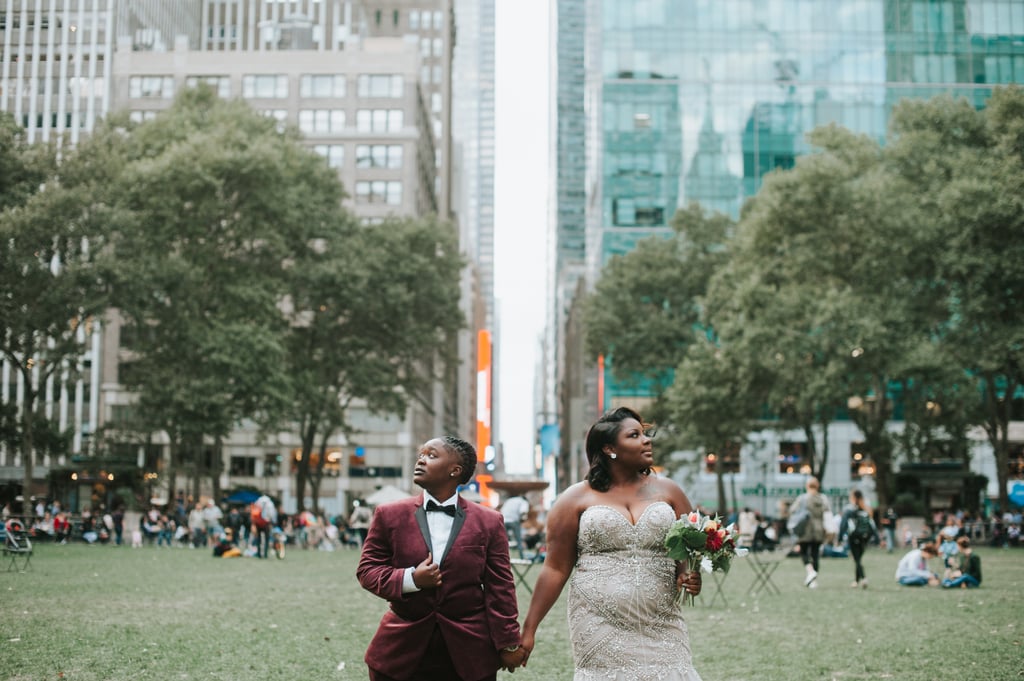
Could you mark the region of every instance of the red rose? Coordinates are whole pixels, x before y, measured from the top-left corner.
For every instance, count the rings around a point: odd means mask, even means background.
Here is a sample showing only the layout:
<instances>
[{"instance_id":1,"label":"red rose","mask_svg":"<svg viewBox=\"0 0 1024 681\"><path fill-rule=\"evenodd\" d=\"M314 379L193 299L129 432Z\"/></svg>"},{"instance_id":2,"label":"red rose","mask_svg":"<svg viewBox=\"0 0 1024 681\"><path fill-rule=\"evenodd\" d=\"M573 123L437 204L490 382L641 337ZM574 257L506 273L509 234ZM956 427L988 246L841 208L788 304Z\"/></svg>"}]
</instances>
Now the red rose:
<instances>
[{"instance_id":1,"label":"red rose","mask_svg":"<svg viewBox=\"0 0 1024 681\"><path fill-rule=\"evenodd\" d=\"M723 546L723 539L716 531L708 535L706 544L706 548L711 551L718 551Z\"/></svg>"}]
</instances>

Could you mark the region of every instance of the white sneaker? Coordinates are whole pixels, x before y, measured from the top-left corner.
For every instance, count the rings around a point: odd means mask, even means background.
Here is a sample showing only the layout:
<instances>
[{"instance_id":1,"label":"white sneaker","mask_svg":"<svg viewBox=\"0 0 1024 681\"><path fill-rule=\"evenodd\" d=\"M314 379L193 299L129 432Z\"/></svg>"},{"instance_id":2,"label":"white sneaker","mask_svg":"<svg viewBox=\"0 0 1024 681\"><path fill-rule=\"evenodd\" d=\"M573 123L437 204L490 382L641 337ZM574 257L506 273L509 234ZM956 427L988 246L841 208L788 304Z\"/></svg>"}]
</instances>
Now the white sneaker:
<instances>
[{"instance_id":1,"label":"white sneaker","mask_svg":"<svg viewBox=\"0 0 1024 681\"><path fill-rule=\"evenodd\" d=\"M818 588L818 584L816 581L812 581L812 582L808 584L808 588L813 589L814 589Z\"/></svg>"},{"instance_id":2,"label":"white sneaker","mask_svg":"<svg viewBox=\"0 0 1024 681\"><path fill-rule=\"evenodd\" d=\"M815 581L818 575L817 571L811 570L807 575L804 581L805 586L811 586Z\"/></svg>"}]
</instances>

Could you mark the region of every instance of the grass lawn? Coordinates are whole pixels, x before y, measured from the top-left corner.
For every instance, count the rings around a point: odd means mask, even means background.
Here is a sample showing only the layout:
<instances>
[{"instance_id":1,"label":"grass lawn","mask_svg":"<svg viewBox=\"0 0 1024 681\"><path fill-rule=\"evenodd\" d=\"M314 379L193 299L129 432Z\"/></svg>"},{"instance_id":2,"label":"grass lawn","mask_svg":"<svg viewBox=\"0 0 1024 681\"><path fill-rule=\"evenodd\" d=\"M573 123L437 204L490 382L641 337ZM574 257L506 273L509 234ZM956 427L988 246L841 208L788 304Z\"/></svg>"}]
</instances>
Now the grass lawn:
<instances>
[{"instance_id":1,"label":"grass lawn","mask_svg":"<svg viewBox=\"0 0 1024 681\"><path fill-rule=\"evenodd\" d=\"M0 572L0 679L12 681L218 680L343 680L368 678L362 656L386 604L358 588L354 575L357 552L290 551L284 560L213 559L209 551L74 545L38 545L28 572ZM870 549L865 559L870 589L851 590L853 568L851 559L823 559L818 590L805 589L798 559L785 559L773 576L782 595L747 596L754 573L740 558L722 586L728 605L706 606L714 594L714 581L705 576L705 594L686 612L696 667L705 681L894 679L900 681L987 681L1024 678L1024 551L980 548L985 584L974 591L898 587L892 578L899 555ZM563 599L543 622L529 667L514 673L518 681L567 681L573 676ZM529 594L520 586L520 612L525 615Z\"/></svg>"}]
</instances>

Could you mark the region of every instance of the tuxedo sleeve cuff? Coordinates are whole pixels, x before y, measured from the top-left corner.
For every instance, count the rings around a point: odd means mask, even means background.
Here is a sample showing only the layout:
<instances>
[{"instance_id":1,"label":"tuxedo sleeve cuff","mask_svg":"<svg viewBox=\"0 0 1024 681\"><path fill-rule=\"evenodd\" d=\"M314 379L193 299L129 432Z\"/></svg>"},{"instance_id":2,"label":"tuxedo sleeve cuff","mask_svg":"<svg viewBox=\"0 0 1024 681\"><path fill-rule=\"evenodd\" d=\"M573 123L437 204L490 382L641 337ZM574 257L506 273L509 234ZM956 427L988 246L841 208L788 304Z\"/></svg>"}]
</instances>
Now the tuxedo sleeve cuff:
<instances>
[{"instance_id":1,"label":"tuxedo sleeve cuff","mask_svg":"<svg viewBox=\"0 0 1024 681\"><path fill-rule=\"evenodd\" d=\"M402 594L417 592L419 589L415 584L413 578L414 567L409 567L405 569L402 586Z\"/></svg>"}]
</instances>

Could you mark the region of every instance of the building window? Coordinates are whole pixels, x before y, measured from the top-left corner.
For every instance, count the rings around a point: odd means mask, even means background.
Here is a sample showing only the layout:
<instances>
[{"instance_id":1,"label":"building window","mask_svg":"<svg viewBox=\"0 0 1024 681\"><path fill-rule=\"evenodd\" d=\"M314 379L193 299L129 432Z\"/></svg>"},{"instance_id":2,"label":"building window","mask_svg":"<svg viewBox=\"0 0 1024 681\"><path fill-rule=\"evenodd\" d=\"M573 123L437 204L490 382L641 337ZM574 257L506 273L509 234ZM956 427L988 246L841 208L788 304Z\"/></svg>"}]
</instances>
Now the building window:
<instances>
[{"instance_id":1,"label":"building window","mask_svg":"<svg viewBox=\"0 0 1024 681\"><path fill-rule=\"evenodd\" d=\"M281 74L253 74L243 76L242 85L242 94L244 98L288 98L288 76Z\"/></svg>"},{"instance_id":2,"label":"building window","mask_svg":"<svg viewBox=\"0 0 1024 681\"><path fill-rule=\"evenodd\" d=\"M738 473L740 470L740 445L734 442L729 444L721 450L717 452L708 452L705 456L705 472L712 474L716 473L720 464L723 473Z\"/></svg>"},{"instance_id":3,"label":"building window","mask_svg":"<svg viewBox=\"0 0 1024 681\"><path fill-rule=\"evenodd\" d=\"M200 83L204 83L212 87L219 97L225 99L230 98L231 94L231 79L227 76L190 76L186 78L186 86L190 88L196 88Z\"/></svg>"},{"instance_id":4,"label":"building window","mask_svg":"<svg viewBox=\"0 0 1024 681\"><path fill-rule=\"evenodd\" d=\"M141 111L138 110L129 112L129 119L133 122L140 123L155 119L158 112L156 111Z\"/></svg>"},{"instance_id":5,"label":"building window","mask_svg":"<svg viewBox=\"0 0 1024 681\"><path fill-rule=\"evenodd\" d=\"M443 54L443 40L440 38L434 38L432 41L432 55L435 57L441 57Z\"/></svg>"},{"instance_id":6,"label":"building window","mask_svg":"<svg viewBox=\"0 0 1024 681\"><path fill-rule=\"evenodd\" d=\"M338 448L333 448L326 451L326 457L323 466L323 472L326 477L340 477L341 465L343 455L342 450ZM293 474L297 471L298 465L302 455L301 449L293 449L291 454L290 469ZM320 468L320 455L318 451L314 451L309 454L309 464L311 471Z\"/></svg>"},{"instance_id":7,"label":"building window","mask_svg":"<svg viewBox=\"0 0 1024 681\"><path fill-rule=\"evenodd\" d=\"M282 457L278 454L274 453L268 453L264 455L264 467L263 474L265 477L276 476L280 475Z\"/></svg>"},{"instance_id":8,"label":"building window","mask_svg":"<svg viewBox=\"0 0 1024 681\"><path fill-rule=\"evenodd\" d=\"M325 158L329 167L337 169L343 167L344 163L344 145L338 144L326 145L328 144L322 144L313 146L314 151Z\"/></svg>"},{"instance_id":9,"label":"building window","mask_svg":"<svg viewBox=\"0 0 1024 681\"><path fill-rule=\"evenodd\" d=\"M403 96L403 76L396 74L359 74L358 79L358 97L399 98Z\"/></svg>"},{"instance_id":10,"label":"building window","mask_svg":"<svg viewBox=\"0 0 1024 681\"><path fill-rule=\"evenodd\" d=\"M269 118L273 118L277 123L276 129L283 132L287 125L288 119L288 111L284 109L260 109L259 113Z\"/></svg>"},{"instance_id":11,"label":"building window","mask_svg":"<svg viewBox=\"0 0 1024 681\"><path fill-rule=\"evenodd\" d=\"M357 111L357 131L362 132L398 132L402 131L404 112L400 109L377 109L371 110L363 109Z\"/></svg>"},{"instance_id":12,"label":"building window","mask_svg":"<svg viewBox=\"0 0 1024 681\"><path fill-rule=\"evenodd\" d=\"M409 28L412 30L419 30L420 26L420 11L414 9L409 11Z\"/></svg>"},{"instance_id":13,"label":"building window","mask_svg":"<svg viewBox=\"0 0 1024 681\"><path fill-rule=\"evenodd\" d=\"M113 426L117 428L122 428L127 430L139 425L139 414L136 405L112 405L111 410L111 421Z\"/></svg>"},{"instance_id":14,"label":"building window","mask_svg":"<svg viewBox=\"0 0 1024 681\"><path fill-rule=\"evenodd\" d=\"M256 462L256 457L236 456L230 456L229 473L232 476L243 476L250 477L255 476Z\"/></svg>"},{"instance_id":15,"label":"building window","mask_svg":"<svg viewBox=\"0 0 1024 681\"><path fill-rule=\"evenodd\" d=\"M442 111L443 105L443 101L441 93L435 92L431 94L431 111L434 113L438 113Z\"/></svg>"},{"instance_id":16,"label":"building window","mask_svg":"<svg viewBox=\"0 0 1024 681\"><path fill-rule=\"evenodd\" d=\"M141 98L148 98L169 99L173 98L174 92L174 79L170 76L134 76L129 78L129 97L134 99Z\"/></svg>"},{"instance_id":17,"label":"building window","mask_svg":"<svg viewBox=\"0 0 1024 681\"><path fill-rule=\"evenodd\" d=\"M356 202L360 204L377 204L400 205L402 198L402 183L398 181L356 181Z\"/></svg>"},{"instance_id":18,"label":"building window","mask_svg":"<svg viewBox=\"0 0 1024 681\"><path fill-rule=\"evenodd\" d=\"M432 74L432 82L435 84L439 84L442 82L441 78L442 74L442 70L441 66L433 66L431 70Z\"/></svg>"},{"instance_id":19,"label":"building window","mask_svg":"<svg viewBox=\"0 0 1024 681\"><path fill-rule=\"evenodd\" d=\"M778 458L779 466L779 473L784 474L802 474L807 475L812 473L807 451L807 445L803 442L781 442L779 446L779 454Z\"/></svg>"},{"instance_id":20,"label":"building window","mask_svg":"<svg viewBox=\"0 0 1024 681\"><path fill-rule=\"evenodd\" d=\"M304 109L299 111L299 129L305 133L320 133L341 132L345 125L345 111L336 109Z\"/></svg>"},{"instance_id":21,"label":"building window","mask_svg":"<svg viewBox=\"0 0 1024 681\"><path fill-rule=\"evenodd\" d=\"M1008 465L1007 471L1009 479L1014 480L1020 480L1024 479L1024 443L1020 442L1009 442Z\"/></svg>"},{"instance_id":22,"label":"building window","mask_svg":"<svg viewBox=\"0 0 1024 681\"><path fill-rule=\"evenodd\" d=\"M347 86L346 77L342 74L305 74L300 77L300 97L307 98L323 98L332 97L337 98L346 96Z\"/></svg>"},{"instance_id":23,"label":"building window","mask_svg":"<svg viewBox=\"0 0 1024 681\"><path fill-rule=\"evenodd\" d=\"M397 169L402 167L403 157L403 147L399 145L356 145L356 168L380 168Z\"/></svg>"},{"instance_id":24,"label":"building window","mask_svg":"<svg viewBox=\"0 0 1024 681\"><path fill-rule=\"evenodd\" d=\"M442 30L443 26L444 19L442 11L438 10L433 12L433 26L434 30Z\"/></svg>"},{"instance_id":25,"label":"building window","mask_svg":"<svg viewBox=\"0 0 1024 681\"><path fill-rule=\"evenodd\" d=\"M118 383L123 386L134 387L141 383L140 371L138 362L130 361L120 361L117 366Z\"/></svg>"},{"instance_id":26,"label":"building window","mask_svg":"<svg viewBox=\"0 0 1024 681\"><path fill-rule=\"evenodd\" d=\"M873 476L875 472L875 465L871 459L864 451L864 442L852 442L850 445L850 470L851 480L857 480L866 476Z\"/></svg>"}]
</instances>

